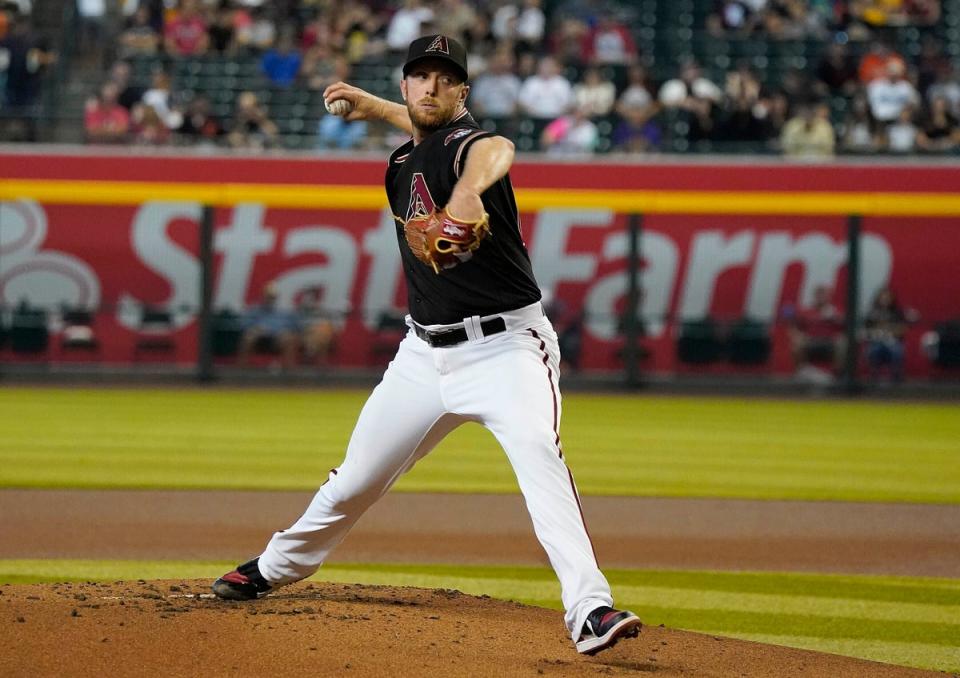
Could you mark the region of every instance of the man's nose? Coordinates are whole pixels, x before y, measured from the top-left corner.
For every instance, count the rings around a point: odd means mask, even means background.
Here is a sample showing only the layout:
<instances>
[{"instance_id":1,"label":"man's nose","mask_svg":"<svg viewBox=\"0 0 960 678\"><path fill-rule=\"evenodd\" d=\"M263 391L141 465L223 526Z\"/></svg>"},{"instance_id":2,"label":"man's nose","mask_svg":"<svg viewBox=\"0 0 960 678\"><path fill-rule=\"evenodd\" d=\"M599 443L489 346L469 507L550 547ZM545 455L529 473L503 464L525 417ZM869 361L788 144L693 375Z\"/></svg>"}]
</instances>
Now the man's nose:
<instances>
[{"instance_id":1,"label":"man's nose","mask_svg":"<svg viewBox=\"0 0 960 678\"><path fill-rule=\"evenodd\" d=\"M431 95L435 95L438 90L439 75L434 74L427 77L426 81L426 85L427 93Z\"/></svg>"}]
</instances>

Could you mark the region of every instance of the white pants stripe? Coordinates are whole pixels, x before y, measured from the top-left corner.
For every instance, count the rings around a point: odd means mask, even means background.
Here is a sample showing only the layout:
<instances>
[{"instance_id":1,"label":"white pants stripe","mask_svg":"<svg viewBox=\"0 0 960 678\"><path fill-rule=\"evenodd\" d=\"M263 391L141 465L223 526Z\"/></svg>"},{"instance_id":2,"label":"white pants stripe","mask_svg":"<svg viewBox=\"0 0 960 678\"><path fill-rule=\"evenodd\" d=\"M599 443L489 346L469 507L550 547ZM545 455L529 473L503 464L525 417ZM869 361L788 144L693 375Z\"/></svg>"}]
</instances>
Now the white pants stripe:
<instances>
[{"instance_id":1,"label":"white pants stripe","mask_svg":"<svg viewBox=\"0 0 960 678\"><path fill-rule=\"evenodd\" d=\"M315 495L306 512L287 530L275 533L259 560L260 573L271 583L284 584L311 576L365 511L390 488L398 478L439 443L452 430L466 421L477 421L490 430L505 451L515 473L536 533L559 579L567 627L576 642L587 614L599 605L612 605L610 588L598 565L586 528L572 475L564 462L558 435L562 401L556 383L559 359L556 335L546 319L541 317L524 329L515 329L448 348L432 348L411 332L401 343L397 354L364 406L350 440L344 460Z\"/></svg>"}]
</instances>

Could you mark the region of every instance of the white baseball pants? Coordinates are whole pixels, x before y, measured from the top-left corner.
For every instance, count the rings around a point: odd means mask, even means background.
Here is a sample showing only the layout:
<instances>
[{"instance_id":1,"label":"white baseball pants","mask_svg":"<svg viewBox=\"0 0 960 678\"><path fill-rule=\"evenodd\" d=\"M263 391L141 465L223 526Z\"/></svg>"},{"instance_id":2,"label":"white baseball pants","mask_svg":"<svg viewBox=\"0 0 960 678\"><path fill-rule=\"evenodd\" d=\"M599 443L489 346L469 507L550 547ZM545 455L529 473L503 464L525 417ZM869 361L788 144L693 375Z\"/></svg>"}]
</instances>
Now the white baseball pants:
<instances>
[{"instance_id":1,"label":"white baseball pants","mask_svg":"<svg viewBox=\"0 0 960 678\"><path fill-rule=\"evenodd\" d=\"M559 353L556 335L538 303L503 315L508 330L487 337L477 336L478 318L466 319L472 339L453 347L433 348L410 331L362 410L350 440L344 460L316 494L303 515L289 529L275 533L259 560L259 571L270 584L286 584L312 575L365 511L453 429L467 421L476 421L490 430L503 447L514 470L536 533L559 579L567 626L575 643L588 613L600 605L613 605L610 588L598 565L586 529L572 476L563 459L559 435L561 400L558 384Z\"/></svg>"}]
</instances>

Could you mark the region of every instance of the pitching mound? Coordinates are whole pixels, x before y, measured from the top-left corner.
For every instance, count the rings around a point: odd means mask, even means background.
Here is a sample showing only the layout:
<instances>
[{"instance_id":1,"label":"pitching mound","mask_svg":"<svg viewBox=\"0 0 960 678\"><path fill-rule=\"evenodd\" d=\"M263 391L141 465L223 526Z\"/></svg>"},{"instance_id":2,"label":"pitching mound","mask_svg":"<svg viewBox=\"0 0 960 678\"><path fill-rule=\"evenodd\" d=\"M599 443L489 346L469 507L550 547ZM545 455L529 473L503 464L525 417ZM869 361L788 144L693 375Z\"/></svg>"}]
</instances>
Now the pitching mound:
<instances>
[{"instance_id":1,"label":"pitching mound","mask_svg":"<svg viewBox=\"0 0 960 678\"><path fill-rule=\"evenodd\" d=\"M655 627L645 627L638 639L625 641L593 658L578 656L564 630L560 612L443 590L309 583L292 585L265 599L247 603L228 603L210 598L207 580L0 586L0 626L3 630L4 649L0 656L0 676L219 676L223 675L338 676L571 676L654 674L658 676L871 677L929 676L938 674L836 656Z\"/></svg>"}]
</instances>

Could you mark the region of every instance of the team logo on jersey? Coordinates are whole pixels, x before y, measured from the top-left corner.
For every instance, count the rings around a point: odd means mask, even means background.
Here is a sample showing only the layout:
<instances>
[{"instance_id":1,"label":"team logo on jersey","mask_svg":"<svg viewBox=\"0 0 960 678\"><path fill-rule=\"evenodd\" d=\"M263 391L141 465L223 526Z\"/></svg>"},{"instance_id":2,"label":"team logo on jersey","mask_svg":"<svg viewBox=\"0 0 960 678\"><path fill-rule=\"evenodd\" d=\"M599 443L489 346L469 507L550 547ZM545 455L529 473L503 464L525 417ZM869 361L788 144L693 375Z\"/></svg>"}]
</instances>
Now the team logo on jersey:
<instances>
[{"instance_id":1,"label":"team logo on jersey","mask_svg":"<svg viewBox=\"0 0 960 678\"><path fill-rule=\"evenodd\" d=\"M448 145L450 142L463 137L469 134L473 131L469 128L460 128L450 133L444 140L444 146Z\"/></svg>"},{"instance_id":2,"label":"team logo on jersey","mask_svg":"<svg viewBox=\"0 0 960 678\"><path fill-rule=\"evenodd\" d=\"M438 52L449 55L449 47L446 36L438 35L425 50L425 53Z\"/></svg>"},{"instance_id":3,"label":"team logo on jersey","mask_svg":"<svg viewBox=\"0 0 960 678\"><path fill-rule=\"evenodd\" d=\"M412 175L410 189L410 196L406 218L408 220L413 217L429 214L433 212L436 206L435 202L431 195L424 176L422 173L417 172Z\"/></svg>"}]
</instances>

